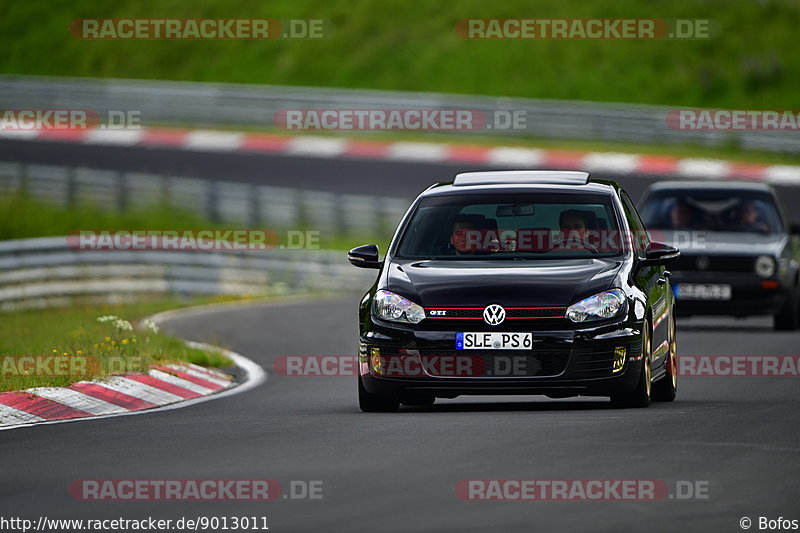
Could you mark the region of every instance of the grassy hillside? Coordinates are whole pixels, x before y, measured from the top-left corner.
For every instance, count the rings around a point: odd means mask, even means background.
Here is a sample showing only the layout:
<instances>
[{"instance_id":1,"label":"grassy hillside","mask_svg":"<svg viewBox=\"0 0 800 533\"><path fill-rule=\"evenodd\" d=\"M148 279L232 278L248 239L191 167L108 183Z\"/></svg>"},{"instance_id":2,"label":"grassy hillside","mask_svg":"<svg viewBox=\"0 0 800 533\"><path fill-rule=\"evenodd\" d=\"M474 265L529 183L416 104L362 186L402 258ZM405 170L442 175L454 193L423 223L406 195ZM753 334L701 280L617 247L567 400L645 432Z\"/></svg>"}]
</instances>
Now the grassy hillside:
<instances>
[{"instance_id":1,"label":"grassy hillside","mask_svg":"<svg viewBox=\"0 0 800 533\"><path fill-rule=\"evenodd\" d=\"M30 0L5 3L0 21L0 73L142 78L371 88L666 104L688 106L761 108L766 107L798 108L797 83L800 78L800 56L797 52L796 21L800 20L800 4L792 0L675 0L666 2L636 0L567 2L563 0L511 0L490 3L483 0L353 0L193 1L164 0L159 2L75 0L68 2ZM319 18L331 20L337 30L325 41L79 41L69 35L67 28L71 19L92 17L172 17ZM602 18L711 18L719 24L722 33L712 40L680 41L464 41L455 34L454 25L458 19L471 17Z\"/></svg>"}]
</instances>

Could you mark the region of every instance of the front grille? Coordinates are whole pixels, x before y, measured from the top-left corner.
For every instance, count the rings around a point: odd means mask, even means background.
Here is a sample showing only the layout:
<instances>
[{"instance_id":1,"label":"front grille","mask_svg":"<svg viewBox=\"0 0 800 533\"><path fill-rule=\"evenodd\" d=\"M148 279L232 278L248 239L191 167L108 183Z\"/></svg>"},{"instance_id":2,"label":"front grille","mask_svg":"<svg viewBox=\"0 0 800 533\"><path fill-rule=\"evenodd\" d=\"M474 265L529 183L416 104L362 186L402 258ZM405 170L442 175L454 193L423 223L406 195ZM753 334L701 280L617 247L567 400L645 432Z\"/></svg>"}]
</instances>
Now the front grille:
<instances>
[{"instance_id":1,"label":"front grille","mask_svg":"<svg viewBox=\"0 0 800 533\"><path fill-rule=\"evenodd\" d=\"M426 319L421 323L426 329L437 330L483 331L491 331L499 327L489 325L484 321L483 316L484 307L430 307L425 309ZM527 331L544 328L559 327L563 325L566 307L505 307L506 316L500 327L508 331Z\"/></svg>"},{"instance_id":2,"label":"front grille","mask_svg":"<svg viewBox=\"0 0 800 533\"><path fill-rule=\"evenodd\" d=\"M560 318L564 316L566 307L506 307L506 320ZM455 307L431 307L425 309L427 318L435 320L450 319L468 319L483 320L483 315L484 307L471 307L467 308Z\"/></svg>"},{"instance_id":3,"label":"front grille","mask_svg":"<svg viewBox=\"0 0 800 533\"><path fill-rule=\"evenodd\" d=\"M710 255L706 256L701 254L692 255L682 254L668 269L677 272L683 271L700 272L708 271L711 272L753 272L755 259L750 256L714 256Z\"/></svg>"},{"instance_id":4,"label":"front grille","mask_svg":"<svg viewBox=\"0 0 800 533\"><path fill-rule=\"evenodd\" d=\"M424 361L425 367L431 375L438 377L458 377L445 366L437 365L435 359L440 356L443 360L468 360L469 373L460 377L534 377L557 376L564 372L569 361L570 349L539 349L530 351L510 350L494 350L487 352L476 350L430 350L419 350L420 358Z\"/></svg>"}]
</instances>

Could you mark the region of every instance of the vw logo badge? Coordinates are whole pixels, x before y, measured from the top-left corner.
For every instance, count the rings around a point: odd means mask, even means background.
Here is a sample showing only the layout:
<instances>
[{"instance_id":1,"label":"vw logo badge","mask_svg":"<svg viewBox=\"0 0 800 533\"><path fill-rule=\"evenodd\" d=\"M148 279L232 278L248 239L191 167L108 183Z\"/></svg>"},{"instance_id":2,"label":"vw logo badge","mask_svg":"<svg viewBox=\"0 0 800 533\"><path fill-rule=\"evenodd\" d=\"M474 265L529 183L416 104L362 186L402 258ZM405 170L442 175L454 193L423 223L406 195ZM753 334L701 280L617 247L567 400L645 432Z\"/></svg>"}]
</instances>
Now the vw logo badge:
<instances>
[{"instance_id":1,"label":"vw logo badge","mask_svg":"<svg viewBox=\"0 0 800 533\"><path fill-rule=\"evenodd\" d=\"M490 325L499 325L504 321L506 317L506 313L505 309L501 306L496 304L491 304L484 309L483 313L483 317L485 322Z\"/></svg>"}]
</instances>

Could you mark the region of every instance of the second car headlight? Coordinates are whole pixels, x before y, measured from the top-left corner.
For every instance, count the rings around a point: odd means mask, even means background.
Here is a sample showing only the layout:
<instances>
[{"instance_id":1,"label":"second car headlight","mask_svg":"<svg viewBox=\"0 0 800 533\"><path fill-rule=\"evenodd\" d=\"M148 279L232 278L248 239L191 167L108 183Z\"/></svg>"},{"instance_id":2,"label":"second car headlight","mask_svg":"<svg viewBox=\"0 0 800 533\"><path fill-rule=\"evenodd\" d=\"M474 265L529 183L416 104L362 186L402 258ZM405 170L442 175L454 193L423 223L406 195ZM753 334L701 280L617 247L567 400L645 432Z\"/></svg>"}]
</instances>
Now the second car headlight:
<instances>
[{"instance_id":1,"label":"second car headlight","mask_svg":"<svg viewBox=\"0 0 800 533\"><path fill-rule=\"evenodd\" d=\"M766 255L762 255L757 257L754 265L755 273L759 276L763 278L768 278L772 276L775 272L776 268L775 260L771 257Z\"/></svg>"},{"instance_id":2,"label":"second car headlight","mask_svg":"<svg viewBox=\"0 0 800 533\"><path fill-rule=\"evenodd\" d=\"M417 304L388 290L378 290L373 299L373 310L375 315L381 319L399 322L418 323L425 318L425 312L423 308Z\"/></svg>"},{"instance_id":3,"label":"second car headlight","mask_svg":"<svg viewBox=\"0 0 800 533\"><path fill-rule=\"evenodd\" d=\"M625 307L626 298L624 292L620 289L612 289L584 299L574 304L567 309L566 317L573 322L579 323L584 322L612 318L622 313Z\"/></svg>"}]
</instances>

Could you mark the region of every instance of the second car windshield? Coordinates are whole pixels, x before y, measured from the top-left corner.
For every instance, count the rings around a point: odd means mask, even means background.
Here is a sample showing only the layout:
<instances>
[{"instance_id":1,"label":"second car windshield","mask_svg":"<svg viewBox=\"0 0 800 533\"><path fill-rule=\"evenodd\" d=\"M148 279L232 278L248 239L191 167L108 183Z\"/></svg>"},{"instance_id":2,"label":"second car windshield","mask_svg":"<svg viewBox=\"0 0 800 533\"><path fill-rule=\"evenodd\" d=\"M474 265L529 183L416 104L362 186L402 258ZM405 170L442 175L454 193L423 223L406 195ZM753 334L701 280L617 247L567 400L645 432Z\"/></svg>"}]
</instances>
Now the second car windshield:
<instances>
[{"instance_id":1,"label":"second car windshield","mask_svg":"<svg viewBox=\"0 0 800 533\"><path fill-rule=\"evenodd\" d=\"M648 197L642 209L642 217L649 229L696 230L705 230L729 232L744 232L768 234L781 232L782 224L772 197L768 194L758 191L702 190L671 190L658 192Z\"/></svg>"},{"instance_id":2,"label":"second car windshield","mask_svg":"<svg viewBox=\"0 0 800 533\"><path fill-rule=\"evenodd\" d=\"M546 194L522 193L518 194L477 194L447 195L425 198L421 201L404 231L395 253L400 258L459 259L502 259L579 258L606 257L620 255L622 249L619 228L610 197L606 195L550 193Z\"/></svg>"}]
</instances>

